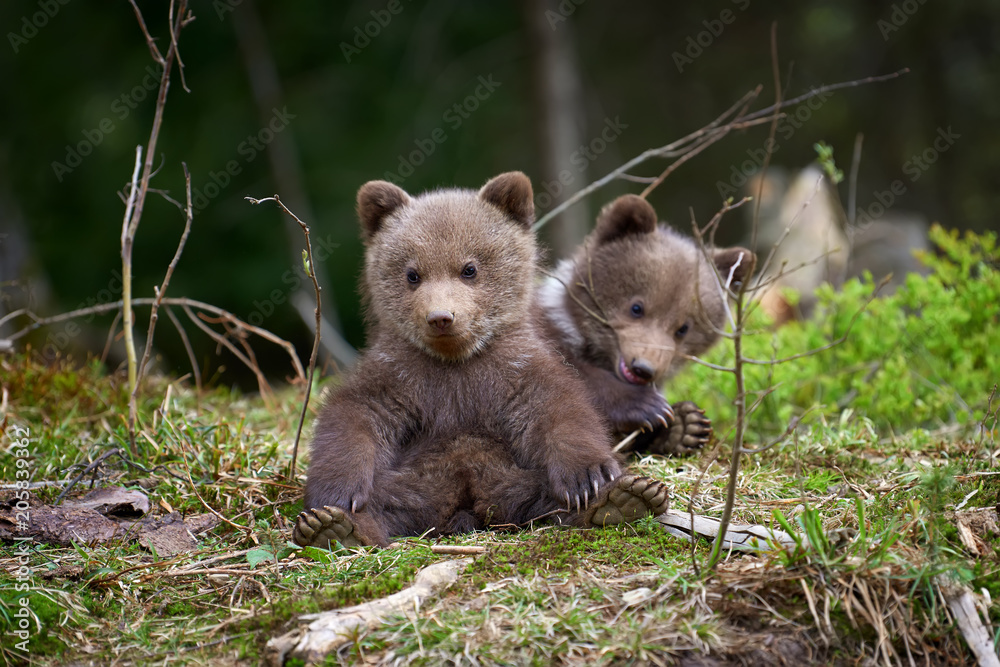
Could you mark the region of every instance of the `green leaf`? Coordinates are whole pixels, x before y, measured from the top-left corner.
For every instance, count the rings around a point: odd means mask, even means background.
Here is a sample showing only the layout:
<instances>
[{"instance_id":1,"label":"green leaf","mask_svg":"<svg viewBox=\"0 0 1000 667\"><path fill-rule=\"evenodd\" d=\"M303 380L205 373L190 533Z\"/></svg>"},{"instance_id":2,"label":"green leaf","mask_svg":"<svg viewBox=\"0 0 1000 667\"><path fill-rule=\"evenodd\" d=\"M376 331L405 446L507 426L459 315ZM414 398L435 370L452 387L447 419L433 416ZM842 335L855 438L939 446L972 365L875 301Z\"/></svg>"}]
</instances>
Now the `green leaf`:
<instances>
[{"instance_id":1,"label":"green leaf","mask_svg":"<svg viewBox=\"0 0 1000 667\"><path fill-rule=\"evenodd\" d=\"M254 568L262 562L273 560L275 556L269 549L263 547L259 547L248 552L246 555L247 562Z\"/></svg>"}]
</instances>

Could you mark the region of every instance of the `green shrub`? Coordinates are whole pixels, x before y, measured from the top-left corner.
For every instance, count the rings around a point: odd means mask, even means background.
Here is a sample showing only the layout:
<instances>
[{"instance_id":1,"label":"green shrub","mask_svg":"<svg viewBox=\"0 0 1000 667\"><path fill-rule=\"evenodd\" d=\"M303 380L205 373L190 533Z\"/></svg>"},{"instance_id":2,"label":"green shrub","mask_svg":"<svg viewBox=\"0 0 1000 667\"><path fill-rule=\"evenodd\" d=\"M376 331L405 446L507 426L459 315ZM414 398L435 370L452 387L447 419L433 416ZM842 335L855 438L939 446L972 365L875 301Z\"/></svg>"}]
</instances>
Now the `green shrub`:
<instances>
[{"instance_id":1,"label":"green shrub","mask_svg":"<svg viewBox=\"0 0 1000 667\"><path fill-rule=\"evenodd\" d=\"M771 390L750 420L750 429L758 434L783 430L791 417L812 408L826 416L850 409L869 418L880 430L970 423L981 419L992 387L1000 380L1000 356L994 348L1000 341L1000 254L995 233L959 235L935 225L929 233L940 254L923 253L921 258L931 271L927 277L912 273L894 294L878 297L865 306L876 285L870 275L848 281L839 291L826 284L817 290L818 304L812 318L775 329L757 308L751 314L744 342L745 357L757 359L780 359L828 345L846 333L853 317L857 315L846 341L813 355L776 364L744 366L750 404L767 389ZM696 364L669 383L666 395L673 400L691 399L702 405L720 428L732 424L736 413L732 401L736 386L732 375ZM705 360L730 367L733 359L732 344L723 342Z\"/></svg>"}]
</instances>

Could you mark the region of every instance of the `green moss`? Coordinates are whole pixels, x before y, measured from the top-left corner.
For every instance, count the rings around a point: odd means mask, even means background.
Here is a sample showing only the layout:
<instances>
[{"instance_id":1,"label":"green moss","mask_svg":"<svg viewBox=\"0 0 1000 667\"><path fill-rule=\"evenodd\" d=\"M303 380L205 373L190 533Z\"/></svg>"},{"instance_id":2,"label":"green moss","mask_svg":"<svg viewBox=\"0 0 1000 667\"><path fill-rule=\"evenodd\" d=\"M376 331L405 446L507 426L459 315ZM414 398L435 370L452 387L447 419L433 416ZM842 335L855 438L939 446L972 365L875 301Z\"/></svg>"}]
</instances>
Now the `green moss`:
<instances>
[{"instance_id":1,"label":"green moss","mask_svg":"<svg viewBox=\"0 0 1000 667\"><path fill-rule=\"evenodd\" d=\"M580 568L614 567L617 571L653 567L683 567L690 559L689 546L667 534L655 520L649 519L627 525L601 529L584 530L565 527L552 527L528 534L491 548L489 553L477 559L469 568L477 584L483 585L492 580L514 575L529 576L535 573L547 575L568 573Z\"/></svg>"}]
</instances>

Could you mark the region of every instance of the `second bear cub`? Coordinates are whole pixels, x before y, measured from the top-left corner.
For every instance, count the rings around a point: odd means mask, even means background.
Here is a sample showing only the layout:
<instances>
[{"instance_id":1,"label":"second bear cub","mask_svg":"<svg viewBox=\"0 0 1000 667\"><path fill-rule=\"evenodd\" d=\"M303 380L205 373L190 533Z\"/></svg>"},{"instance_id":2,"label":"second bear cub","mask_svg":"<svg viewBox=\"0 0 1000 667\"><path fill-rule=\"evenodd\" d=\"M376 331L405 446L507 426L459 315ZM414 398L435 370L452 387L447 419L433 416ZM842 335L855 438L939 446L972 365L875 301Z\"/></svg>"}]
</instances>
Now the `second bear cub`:
<instances>
[{"instance_id":1,"label":"second bear cub","mask_svg":"<svg viewBox=\"0 0 1000 667\"><path fill-rule=\"evenodd\" d=\"M735 284L751 275L756 257L744 248L708 249L708 260L695 242L658 223L656 212L646 200L634 195L625 195L608 204L600 213L595 229L571 258L563 260L537 291L534 312L543 329L588 385L594 401L620 438L638 428L650 431L638 439L633 448L663 454L687 454L701 448L710 436L710 423L692 402L677 403L672 409L656 387L686 362L686 356L701 354L717 341L726 322L727 298L716 276Z\"/></svg>"},{"instance_id":2,"label":"second bear cub","mask_svg":"<svg viewBox=\"0 0 1000 667\"><path fill-rule=\"evenodd\" d=\"M390 536L459 532L501 524L518 525L556 512L567 523L584 526L618 523L666 510L666 489L657 481L623 474L619 462L612 453L604 422L586 397L586 388L533 326L529 316L537 252L532 232L533 208L531 182L518 171L497 176L479 190L442 190L414 197L386 181L368 182L358 193L358 209L366 251L362 290L369 320L369 345L349 378L331 396L319 416L312 445L304 510L297 520L293 538L300 544L388 544Z\"/></svg>"}]
</instances>

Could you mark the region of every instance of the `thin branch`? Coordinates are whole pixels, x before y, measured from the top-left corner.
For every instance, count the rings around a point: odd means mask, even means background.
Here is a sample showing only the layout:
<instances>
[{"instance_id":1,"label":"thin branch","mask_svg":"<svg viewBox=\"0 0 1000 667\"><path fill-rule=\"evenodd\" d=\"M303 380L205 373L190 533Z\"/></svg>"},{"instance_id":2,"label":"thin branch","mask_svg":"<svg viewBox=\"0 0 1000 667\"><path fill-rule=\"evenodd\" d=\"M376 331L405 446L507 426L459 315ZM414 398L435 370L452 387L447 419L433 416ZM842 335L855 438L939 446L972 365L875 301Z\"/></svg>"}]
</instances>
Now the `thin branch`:
<instances>
[{"instance_id":1,"label":"thin branch","mask_svg":"<svg viewBox=\"0 0 1000 667\"><path fill-rule=\"evenodd\" d=\"M182 162L186 185L186 197L187 204L185 212L185 226L174 256L169 265L159 289L154 287L156 296L151 308L150 318L145 347L142 359L138 367L137 377L133 395L137 392L146 366L151 355L154 333L158 317L158 311L169 284L170 280L182 253L191 229L193 214L191 190L191 178L186 164Z\"/></svg>"},{"instance_id":2,"label":"thin branch","mask_svg":"<svg viewBox=\"0 0 1000 667\"><path fill-rule=\"evenodd\" d=\"M226 348L248 367L255 375L257 379L260 392L265 401L269 401L270 397L270 387L260 368L240 351L224 336L214 330L206 324L190 310L190 307L185 304L181 306L192 322L220 345Z\"/></svg>"},{"instance_id":3,"label":"thin branch","mask_svg":"<svg viewBox=\"0 0 1000 667\"><path fill-rule=\"evenodd\" d=\"M230 322L247 331L284 348L289 355L298 379L305 379L305 372L292 344L267 330L252 325L242 320L230 312L213 305L197 300L184 297L168 297L161 300L161 305L187 306L205 311ZM107 313L123 308L123 301L116 301L76 310L50 317L42 318L32 313L26 313L34 322L6 338L11 341L18 339L41 327L93 314ZM134 306L151 306L155 298L141 298L131 300Z\"/></svg>"},{"instance_id":4,"label":"thin branch","mask_svg":"<svg viewBox=\"0 0 1000 667\"><path fill-rule=\"evenodd\" d=\"M151 56L156 62L162 66L166 63L156 44L154 39L149 32L146 25L141 11L134 0L128 0L132 6L141 29L146 39Z\"/></svg>"},{"instance_id":5,"label":"thin branch","mask_svg":"<svg viewBox=\"0 0 1000 667\"><path fill-rule=\"evenodd\" d=\"M746 388L743 370L743 335L746 315L744 311L746 293L750 280L742 280L735 299L736 313L733 342L736 389L737 394L735 399L736 413L735 431L730 460L730 468L725 500L717 537L713 543L708 562L708 569L712 571L723 556L724 537L728 529L734 506L739 471L747 424ZM770 160L773 146L773 138L782 104L780 82L778 71L777 32L777 22L771 27L771 52L776 91L776 102L773 106L773 111L770 140L766 143L766 153L763 166L765 171ZM721 286L721 277L716 269L714 273Z\"/></svg>"},{"instance_id":6,"label":"thin branch","mask_svg":"<svg viewBox=\"0 0 1000 667\"><path fill-rule=\"evenodd\" d=\"M765 108L734 119L722 127L721 120L732 110L740 107L759 93L761 86L747 93L716 121L676 141L656 149L649 149L576 193L540 218L533 226L534 231L538 230L554 217L610 182L622 176L640 164L657 157L678 157L690 148L681 148L696 141L709 132L720 130L724 132L770 122L769 116L777 111L835 90L891 80L909 72L908 67L894 73L822 86L790 100L784 100Z\"/></svg>"},{"instance_id":7,"label":"thin branch","mask_svg":"<svg viewBox=\"0 0 1000 667\"><path fill-rule=\"evenodd\" d=\"M276 193L273 197L258 200L251 197L245 197L253 206L265 201L272 200L276 202L281 209L298 223L302 230L305 238L306 248L304 260L306 264L305 268L313 283L316 298L315 319L315 335L309 363L304 400L295 438L288 476L289 480L294 480L296 475L297 453L311 392L317 356L321 338L321 326L322 322L321 307L321 290L316 276L315 265L313 258L309 227L285 206Z\"/></svg>"},{"instance_id":8,"label":"thin branch","mask_svg":"<svg viewBox=\"0 0 1000 667\"><path fill-rule=\"evenodd\" d=\"M191 365L196 384L196 390L200 393L202 387L200 370L196 361L196 357L187 334L179 320L170 308L166 306L165 310L169 318L174 325L185 349Z\"/></svg>"},{"instance_id":9,"label":"thin branch","mask_svg":"<svg viewBox=\"0 0 1000 667\"><path fill-rule=\"evenodd\" d=\"M721 127L718 131L710 133L699 144L695 145L682 156L669 166L648 186L644 189L640 196L644 199L668 177L674 171L684 163L726 136L737 125L732 123ZM744 97L745 103L741 105L735 105L714 121L717 125L725 117L734 112L736 108L740 108L739 115L743 115L748 105L755 99L759 88L752 95L748 94Z\"/></svg>"}]
</instances>

